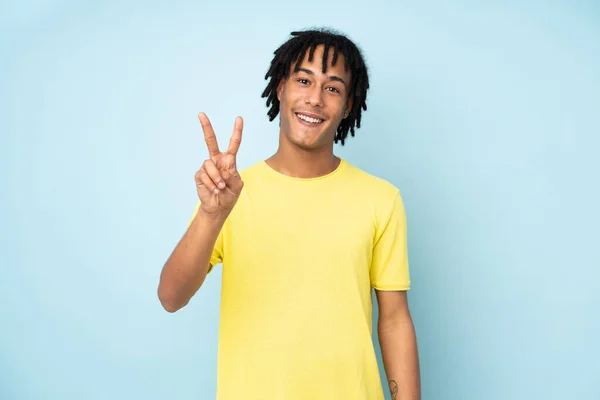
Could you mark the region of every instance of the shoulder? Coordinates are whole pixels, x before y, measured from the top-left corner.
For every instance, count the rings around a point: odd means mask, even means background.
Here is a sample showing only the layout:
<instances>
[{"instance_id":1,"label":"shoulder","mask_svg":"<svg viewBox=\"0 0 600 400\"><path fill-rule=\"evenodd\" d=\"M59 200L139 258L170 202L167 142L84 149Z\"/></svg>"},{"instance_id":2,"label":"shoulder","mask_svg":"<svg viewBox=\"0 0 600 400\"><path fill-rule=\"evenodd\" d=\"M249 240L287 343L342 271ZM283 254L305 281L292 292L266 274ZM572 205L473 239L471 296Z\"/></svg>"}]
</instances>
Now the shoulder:
<instances>
[{"instance_id":1,"label":"shoulder","mask_svg":"<svg viewBox=\"0 0 600 400\"><path fill-rule=\"evenodd\" d=\"M400 197L400 189L395 185L389 181L383 178L366 171L344 160L346 169L345 174L354 187L358 190L365 193L369 193L369 197L373 199L381 199L384 203L392 201L397 197Z\"/></svg>"},{"instance_id":2,"label":"shoulder","mask_svg":"<svg viewBox=\"0 0 600 400\"><path fill-rule=\"evenodd\" d=\"M399 221L403 221L405 217L404 203L402 197L400 189L390 181L374 174L366 171L350 163L346 163L346 170L344 175L347 179L345 185L352 188L352 202L358 210L356 214L365 213L373 223L375 235L378 239L381 236L391 220Z\"/></svg>"},{"instance_id":3,"label":"shoulder","mask_svg":"<svg viewBox=\"0 0 600 400\"><path fill-rule=\"evenodd\" d=\"M361 193L357 193L357 197L362 205L364 211L367 209L374 227L374 233L377 243L381 238L386 230L391 233L402 230L406 223L406 216L403 198L400 189L391 182L379 176L377 176L353 165L348 164L348 175L353 181L357 183L356 187ZM391 230L386 229L389 226L393 226Z\"/></svg>"}]
</instances>

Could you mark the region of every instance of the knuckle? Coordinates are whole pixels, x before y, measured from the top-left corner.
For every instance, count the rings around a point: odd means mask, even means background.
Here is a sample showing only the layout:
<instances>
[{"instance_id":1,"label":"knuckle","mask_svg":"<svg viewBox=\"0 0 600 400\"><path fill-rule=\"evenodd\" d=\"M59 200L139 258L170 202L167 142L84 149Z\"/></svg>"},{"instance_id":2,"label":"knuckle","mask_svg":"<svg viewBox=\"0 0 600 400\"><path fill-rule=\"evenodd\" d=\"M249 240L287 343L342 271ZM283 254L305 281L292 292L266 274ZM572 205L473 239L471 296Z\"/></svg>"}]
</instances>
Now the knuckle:
<instances>
[{"instance_id":1,"label":"knuckle","mask_svg":"<svg viewBox=\"0 0 600 400\"><path fill-rule=\"evenodd\" d=\"M214 162L210 159L208 159L204 161L204 167L207 168L213 168L215 166Z\"/></svg>"},{"instance_id":2,"label":"knuckle","mask_svg":"<svg viewBox=\"0 0 600 400\"><path fill-rule=\"evenodd\" d=\"M207 181L203 181L204 186L206 186L209 190L213 191L215 188L214 184L211 183L213 182Z\"/></svg>"}]
</instances>

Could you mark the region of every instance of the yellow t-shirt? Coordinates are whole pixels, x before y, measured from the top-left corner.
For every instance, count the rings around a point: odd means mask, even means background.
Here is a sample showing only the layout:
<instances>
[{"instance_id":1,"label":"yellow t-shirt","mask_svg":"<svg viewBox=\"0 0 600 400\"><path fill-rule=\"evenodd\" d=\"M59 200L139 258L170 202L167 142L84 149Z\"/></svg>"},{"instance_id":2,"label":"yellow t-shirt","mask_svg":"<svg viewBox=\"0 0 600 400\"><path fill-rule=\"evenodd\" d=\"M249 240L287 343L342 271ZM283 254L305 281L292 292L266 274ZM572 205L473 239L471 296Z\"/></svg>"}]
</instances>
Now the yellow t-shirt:
<instances>
[{"instance_id":1,"label":"yellow t-shirt","mask_svg":"<svg viewBox=\"0 0 600 400\"><path fill-rule=\"evenodd\" d=\"M211 260L212 265L223 263L218 358L217 400L378 400L384 397L372 339L372 287L381 290L407 290L410 286L407 251L405 212L399 190L389 183L363 171L342 159L336 170L325 176L309 179L292 178L276 171L262 161L240 172L245 185L240 197L219 235Z\"/></svg>"}]
</instances>

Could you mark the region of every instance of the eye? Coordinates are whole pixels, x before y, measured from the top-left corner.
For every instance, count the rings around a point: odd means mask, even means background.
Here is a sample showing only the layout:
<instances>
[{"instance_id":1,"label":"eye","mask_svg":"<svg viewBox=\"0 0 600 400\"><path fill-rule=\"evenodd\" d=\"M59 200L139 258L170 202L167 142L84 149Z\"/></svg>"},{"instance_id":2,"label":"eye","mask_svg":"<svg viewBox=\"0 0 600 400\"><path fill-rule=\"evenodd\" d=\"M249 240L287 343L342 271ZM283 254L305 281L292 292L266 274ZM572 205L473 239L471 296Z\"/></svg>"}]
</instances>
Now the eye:
<instances>
[{"instance_id":1,"label":"eye","mask_svg":"<svg viewBox=\"0 0 600 400\"><path fill-rule=\"evenodd\" d=\"M304 84L308 84L308 80L303 78L299 78L301 79L296 80L300 83L304 85Z\"/></svg>"},{"instance_id":2,"label":"eye","mask_svg":"<svg viewBox=\"0 0 600 400\"><path fill-rule=\"evenodd\" d=\"M329 87L326 89L332 91L336 93L340 93L340 92L337 88L333 87Z\"/></svg>"}]
</instances>

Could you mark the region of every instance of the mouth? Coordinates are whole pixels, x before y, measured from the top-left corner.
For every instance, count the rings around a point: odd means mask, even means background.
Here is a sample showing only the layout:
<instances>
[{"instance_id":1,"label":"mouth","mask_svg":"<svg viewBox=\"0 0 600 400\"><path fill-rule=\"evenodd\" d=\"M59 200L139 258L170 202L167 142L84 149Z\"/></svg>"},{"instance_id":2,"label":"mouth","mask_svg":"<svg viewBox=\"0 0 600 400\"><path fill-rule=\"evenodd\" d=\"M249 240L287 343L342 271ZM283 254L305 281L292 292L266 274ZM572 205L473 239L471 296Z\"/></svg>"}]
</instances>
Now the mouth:
<instances>
[{"instance_id":1,"label":"mouth","mask_svg":"<svg viewBox=\"0 0 600 400\"><path fill-rule=\"evenodd\" d=\"M321 124L324 120L324 119L318 117L313 115L301 113L295 113L296 116L299 121L304 125L313 126L317 126Z\"/></svg>"}]
</instances>

